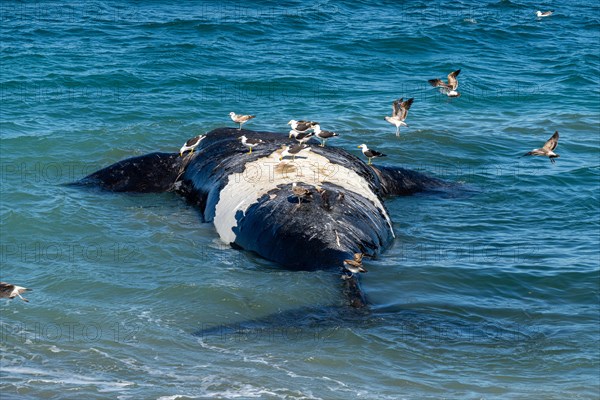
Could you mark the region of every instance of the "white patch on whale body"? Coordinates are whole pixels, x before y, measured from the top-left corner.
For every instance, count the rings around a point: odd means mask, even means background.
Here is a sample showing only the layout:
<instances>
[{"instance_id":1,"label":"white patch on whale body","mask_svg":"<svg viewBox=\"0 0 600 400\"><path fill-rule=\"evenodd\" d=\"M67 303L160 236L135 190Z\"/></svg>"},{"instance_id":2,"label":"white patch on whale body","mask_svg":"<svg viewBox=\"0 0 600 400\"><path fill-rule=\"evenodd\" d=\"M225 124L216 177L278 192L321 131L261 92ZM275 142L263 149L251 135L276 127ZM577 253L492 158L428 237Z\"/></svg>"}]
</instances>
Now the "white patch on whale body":
<instances>
[{"instance_id":1,"label":"white patch on whale body","mask_svg":"<svg viewBox=\"0 0 600 400\"><path fill-rule=\"evenodd\" d=\"M227 183L220 193L219 201L216 205L213 223L222 240L226 243L234 243L236 236L232 229L237 226L236 214L241 211L245 214L248 208L255 203L265 194L279 185L285 185L295 182L309 185L318 186L325 182L332 183L357 194L371 201L380 211L388 223L392 236L395 237L390 218L378 196L370 189L369 182L354 171L340 164L334 163L325 157L313 152L308 152L294 161L290 160L278 161L282 150L280 149L267 156L246 164L243 172L229 175ZM244 155L235 155L241 157Z\"/></svg>"}]
</instances>

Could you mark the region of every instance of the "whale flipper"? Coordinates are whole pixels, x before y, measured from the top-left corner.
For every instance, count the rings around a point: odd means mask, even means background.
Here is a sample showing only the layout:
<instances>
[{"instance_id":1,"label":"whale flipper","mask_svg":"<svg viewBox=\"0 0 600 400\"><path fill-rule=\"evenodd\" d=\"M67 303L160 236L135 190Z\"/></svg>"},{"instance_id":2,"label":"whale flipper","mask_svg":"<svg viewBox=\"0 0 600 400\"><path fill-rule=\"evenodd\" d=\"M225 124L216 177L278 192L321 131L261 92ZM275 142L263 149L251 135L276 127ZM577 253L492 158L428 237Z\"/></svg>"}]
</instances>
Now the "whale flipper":
<instances>
[{"instance_id":1,"label":"whale flipper","mask_svg":"<svg viewBox=\"0 0 600 400\"><path fill-rule=\"evenodd\" d=\"M372 168L381 183L382 194L384 197L397 196L404 196L426 191L449 187L448 183L438 179L430 177L417 171L396 167L377 166Z\"/></svg>"},{"instance_id":2,"label":"whale flipper","mask_svg":"<svg viewBox=\"0 0 600 400\"><path fill-rule=\"evenodd\" d=\"M184 165L184 158L180 157L178 153L163 153L157 152L141 156L125 159L93 173L74 183L73 185L84 186L95 186L109 191L118 192L157 193L171 191L174 184Z\"/></svg>"}]
</instances>

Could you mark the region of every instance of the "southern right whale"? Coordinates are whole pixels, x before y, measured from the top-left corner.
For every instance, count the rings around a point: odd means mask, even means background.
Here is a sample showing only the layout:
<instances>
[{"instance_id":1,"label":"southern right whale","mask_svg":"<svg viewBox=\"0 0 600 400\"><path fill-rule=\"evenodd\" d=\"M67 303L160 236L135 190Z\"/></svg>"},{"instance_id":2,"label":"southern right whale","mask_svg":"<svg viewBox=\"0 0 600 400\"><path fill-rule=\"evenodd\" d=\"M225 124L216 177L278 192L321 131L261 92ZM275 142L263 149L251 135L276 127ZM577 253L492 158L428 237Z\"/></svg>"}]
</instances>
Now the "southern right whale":
<instances>
[{"instance_id":1,"label":"southern right whale","mask_svg":"<svg viewBox=\"0 0 600 400\"><path fill-rule=\"evenodd\" d=\"M392 222L384 202L385 198L444 187L444 182L417 172L401 168L368 165L356 156L340 148L312 145L310 151L301 152L297 157L280 159L284 146L291 144L287 134L223 128L208 132L195 151L182 157L177 153L154 153L121 161L95 172L80 180L77 184L95 186L115 192L176 192L198 207L204 222L212 222L222 240L233 247L253 252L286 268L301 270L342 268L344 260L359 252L375 258L390 245L395 236ZM353 274L344 284L351 305L361 307L366 303L356 278ZM242 136L263 141L250 154L238 138ZM309 195L301 199L294 195L293 184L298 184L307 189Z\"/></svg>"}]
</instances>

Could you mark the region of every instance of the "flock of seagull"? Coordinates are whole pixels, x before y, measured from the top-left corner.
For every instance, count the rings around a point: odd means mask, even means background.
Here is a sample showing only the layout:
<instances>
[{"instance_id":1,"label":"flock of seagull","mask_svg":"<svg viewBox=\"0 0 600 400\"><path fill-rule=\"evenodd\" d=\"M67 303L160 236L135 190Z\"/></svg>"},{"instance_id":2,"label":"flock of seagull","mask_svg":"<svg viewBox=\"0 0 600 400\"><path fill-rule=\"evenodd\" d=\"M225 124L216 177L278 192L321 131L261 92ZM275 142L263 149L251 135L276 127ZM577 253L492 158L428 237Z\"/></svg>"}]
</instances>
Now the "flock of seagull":
<instances>
[{"instance_id":1,"label":"flock of seagull","mask_svg":"<svg viewBox=\"0 0 600 400\"><path fill-rule=\"evenodd\" d=\"M293 146L283 146L283 151L280 157L280 161L287 156L291 156L295 161L295 156L302 151L311 149L306 143L313 136L321 140L320 146L324 147L327 140L334 137L339 136L336 132L323 130L318 122L291 119L288 123L291 127L289 134L289 138L293 138L299 143ZM414 98L405 100L401 98L394 101L392 105L392 115L384 117L389 123L396 126L396 135L399 136L401 126L408 127L405 121ZM447 83L439 79L432 79L428 81L433 87L439 88L440 92L450 97L458 97L461 95L455 90L459 87L457 77L460 72L460 69L449 74ZM193 152L206 135L199 135L186 141L180 150L180 156L187 152ZM387 155L369 148L366 144L362 144L357 148L361 148L362 152L368 159L368 164L371 165L373 158L384 157ZM239 125L238 130L242 129L243 124L256 117L253 115L244 115L231 112L228 114L232 120ZM263 143L262 139L254 138L248 138L244 135L239 137L242 144L249 149L249 154L251 154L253 148Z\"/></svg>"},{"instance_id":2,"label":"flock of seagull","mask_svg":"<svg viewBox=\"0 0 600 400\"><path fill-rule=\"evenodd\" d=\"M310 151L310 147L306 142L313 137L320 139L320 146L325 147L327 140L340 135L335 132L322 129L318 122L292 119L287 123L291 128L287 137L296 139L297 145L283 145L279 158L280 163L286 156L291 156L293 161L301 151ZM396 136L400 135L400 126L408 127L405 121L409 110L414 101L414 98L405 99L401 98L392 102L392 116L386 116L385 120L396 127ZM448 74L446 83L441 79L432 79L428 81L431 86L439 89L440 93L450 97L459 97L457 76L461 73L460 69ZM355 253L352 260L343 260L344 269L350 274L343 274L344 279L356 273L363 273L368 271L362 265L364 253ZM185 142L179 152L182 157L187 153L191 154L207 135L198 135ZM301 186L294 182L292 186L292 193L298 200L298 208L301 204L303 199L312 195L311 190ZM363 155L368 158L368 165L372 165L372 159L387 156L373 149L369 149L365 143L358 146L362 151ZM258 138L249 138L243 135L239 137L242 145L248 148L248 154L252 153L253 148L265 142ZM242 129L243 124L253 119L255 115L246 115L230 112L229 115L232 121L238 124L238 130ZM323 189L316 189L322 197L327 195Z\"/></svg>"},{"instance_id":3,"label":"flock of seagull","mask_svg":"<svg viewBox=\"0 0 600 400\"><path fill-rule=\"evenodd\" d=\"M325 147L326 140L340 135L332 131L322 130L319 123L311 121L291 120L287 123L292 127L289 137L294 137L298 144L291 146L283 146L283 150L279 158L280 162L287 156L291 156L293 160L301 151L310 150L310 146L305 143L313 136L321 140L320 146ZM405 122L414 98L405 100L401 98L394 101L392 105L392 116L386 116L385 120L396 127L396 136L400 136L400 126L409 127ZM430 85L439 89L440 93L450 97L459 97L457 76L461 73L459 69L448 74L446 83L440 79L428 79ZM549 158L552 163L560 156L554 152L558 144L559 134L557 130L542 147L531 150L521 156L544 156ZM17 296L27 303L29 301L20 294L32 290L27 288L3 282L0 282L0 298L13 299ZM363 253L355 253L352 260L344 260L343 264L345 269L350 272L350 276L356 273L363 273L368 271L362 266ZM180 157L188 152L192 153L206 135L199 135L186 141L180 150ZM361 148L362 152L368 159L369 166L374 158L387 156L382 153L368 148L366 144L362 144L357 148ZM239 124L238 130L241 130L243 124L253 119L255 115L243 115L230 112L229 116L235 123ZM263 143L261 139L248 138L244 135L239 138L244 146L248 148L250 155L254 147ZM293 183L292 192L297 197L300 205L303 198L311 194L309 190ZM553 15L554 10L550 11L536 11L536 16L541 19ZM342 278L349 278L345 274Z\"/></svg>"},{"instance_id":4,"label":"flock of seagull","mask_svg":"<svg viewBox=\"0 0 600 400\"><path fill-rule=\"evenodd\" d=\"M332 131L323 130L318 122L292 119L288 123L291 127L289 138L294 138L298 143L290 146L284 145L278 161L281 161L287 156L291 156L293 160L301 152L305 150L310 151L310 146L305 143L313 137L321 140L320 147L325 147L326 140L340 135ZM408 99L400 98L392 102L392 116L385 116L385 120L396 127L396 136L400 136L400 127L408 127L406 120L410 108L414 101L414 97ZM431 86L439 89L440 93L452 98L461 96L457 90L459 85L457 78L462 69L458 69L448 74L446 82L439 78L427 80ZM547 156L553 164L559 155L554 152L558 144L559 134L557 130L552 136L541 148L537 148L524 154L523 156ZM199 135L188 140L180 149L180 156L187 152L193 152L206 135ZM368 158L368 165L372 165L372 159L385 156L387 155L373 149L369 149L365 143L358 146L362 151L363 155ZM239 137L243 146L248 147L250 155L254 147L261 145L265 142L258 138L249 138L243 135ZM244 115L230 112L230 118L239 125L238 130L242 129L243 124L253 119L255 115ZM542 13L542 17L551 15L552 11Z\"/></svg>"},{"instance_id":5,"label":"flock of seagull","mask_svg":"<svg viewBox=\"0 0 600 400\"><path fill-rule=\"evenodd\" d=\"M289 138L294 138L298 143L290 146L286 145L282 146L282 151L279 157L280 162L287 156L291 156L293 161L300 152L305 150L310 151L310 146L305 143L313 137L321 140L320 147L325 147L326 140L340 135L332 131L323 130L318 122L292 119L288 123L291 127ZM406 120L410 108L414 101L414 97L407 99L399 98L392 103L392 116L386 116L385 120L396 127L396 136L400 135L400 127L408 127ZM446 82L439 78L427 80L431 86L439 89L440 93L452 98L461 96L457 90L459 85L457 77L462 70L458 69L448 74ZM553 164L559 155L554 152L558 144L559 134L557 130L545 143L541 148L534 149L521 156L547 156ZM362 265L363 253L355 253L352 260L344 260L343 264L345 269L350 275L367 271ZM180 156L187 152L193 152L206 135L200 135L188 140L180 149ZM372 159L386 156L385 154L369 148L365 143L358 146L362 151L363 155L368 158L368 165L372 165ZM292 187L292 193L298 198L298 207L302 203L302 199L311 195L311 191L293 182ZM258 138L248 138L244 135L239 137L242 144L249 149L248 153L251 154L254 147L261 145L265 142ZM233 121L239 125L238 130L242 130L242 125L256 117L252 115L241 115L231 111L230 116ZM543 18L553 13L550 11L537 16ZM322 190L317 189L322 196ZM343 275L345 279L349 275Z\"/></svg>"}]
</instances>

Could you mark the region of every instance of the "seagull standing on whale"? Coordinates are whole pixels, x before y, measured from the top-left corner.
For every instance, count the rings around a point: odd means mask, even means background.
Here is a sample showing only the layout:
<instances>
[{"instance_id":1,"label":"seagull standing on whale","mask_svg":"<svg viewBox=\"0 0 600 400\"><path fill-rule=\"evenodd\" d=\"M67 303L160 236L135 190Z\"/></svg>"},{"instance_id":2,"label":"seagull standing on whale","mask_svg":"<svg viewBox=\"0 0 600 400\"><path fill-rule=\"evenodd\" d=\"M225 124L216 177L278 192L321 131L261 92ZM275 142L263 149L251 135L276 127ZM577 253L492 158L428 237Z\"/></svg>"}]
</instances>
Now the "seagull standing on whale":
<instances>
[{"instance_id":1,"label":"seagull standing on whale","mask_svg":"<svg viewBox=\"0 0 600 400\"><path fill-rule=\"evenodd\" d=\"M303 150L308 149L310 152L310 146L306 144L301 143L290 147L288 146L283 146L283 150L279 158L279 161L282 161L285 156L291 155L293 160L295 161L295 156Z\"/></svg>"},{"instance_id":2,"label":"seagull standing on whale","mask_svg":"<svg viewBox=\"0 0 600 400\"><path fill-rule=\"evenodd\" d=\"M232 120L237 123L239 124L239 126L238 130L241 130L243 124L252 119L256 117L253 115L243 115L237 114L233 112L230 112L229 114Z\"/></svg>"},{"instance_id":3,"label":"seagull standing on whale","mask_svg":"<svg viewBox=\"0 0 600 400\"><path fill-rule=\"evenodd\" d=\"M184 156L183 155L184 152L189 151L193 153L195 149L205 137L205 135L199 135L186 141L184 145L181 147L180 152L180 156Z\"/></svg>"},{"instance_id":4,"label":"seagull standing on whale","mask_svg":"<svg viewBox=\"0 0 600 400\"><path fill-rule=\"evenodd\" d=\"M240 137L240 138L243 145L249 148L249 154L253 153L252 152L252 148L265 142L260 139L258 139L248 138L244 135Z\"/></svg>"},{"instance_id":5,"label":"seagull standing on whale","mask_svg":"<svg viewBox=\"0 0 600 400\"><path fill-rule=\"evenodd\" d=\"M298 131L292 129L289 133L290 133L289 137L294 137L300 144L304 144L306 142L312 137L315 135L314 131L306 130L302 132L298 132Z\"/></svg>"},{"instance_id":6,"label":"seagull standing on whale","mask_svg":"<svg viewBox=\"0 0 600 400\"><path fill-rule=\"evenodd\" d=\"M450 73L447 77L448 83L443 82L441 79L432 79L428 80L429 84L440 89L440 93L447 95L449 97L459 97L460 93L455 90L458 88L458 82L457 77L461 71L460 69Z\"/></svg>"},{"instance_id":7,"label":"seagull standing on whale","mask_svg":"<svg viewBox=\"0 0 600 400\"><path fill-rule=\"evenodd\" d=\"M408 125L404 122L407 116L409 110L415 98L411 98L403 102L403 97L394 101L392 105L393 111L391 117L386 116L385 119L388 122L396 126L396 136L399 136L400 132L399 131L400 126L408 127Z\"/></svg>"},{"instance_id":8,"label":"seagull standing on whale","mask_svg":"<svg viewBox=\"0 0 600 400\"><path fill-rule=\"evenodd\" d=\"M303 198L310 196L311 194L310 190L301 186L297 185L295 181L293 184L292 182L292 192L298 199L298 207L301 203Z\"/></svg>"},{"instance_id":9,"label":"seagull standing on whale","mask_svg":"<svg viewBox=\"0 0 600 400\"><path fill-rule=\"evenodd\" d=\"M317 122L300 120L299 121L292 119L287 124L291 126L292 129L300 133L308 130L313 129L314 125L315 125L319 124Z\"/></svg>"},{"instance_id":10,"label":"seagull standing on whale","mask_svg":"<svg viewBox=\"0 0 600 400\"><path fill-rule=\"evenodd\" d=\"M558 154L554 153L558 143L559 135L558 131L556 131L549 140L547 140L542 148L538 148L526 153L521 157L530 155L537 156L546 156L550 158L551 163L555 163L555 158L561 157Z\"/></svg>"},{"instance_id":11,"label":"seagull standing on whale","mask_svg":"<svg viewBox=\"0 0 600 400\"><path fill-rule=\"evenodd\" d=\"M377 151L369 149L366 144L361 144L361 145L357 147L362 149L362 153L368 158L368 165L372 165L372 158L382 157L386 157L386 155Z\"/></svg>"},{"instance_id":12,"label":"seagull standing on whale","mask_svg":"<svg viewBox=\"0 0 600 400\"><path fill-rule=\"evenodd\" d=\"M326 140L332 137L340 136L336 133L331 131L323 130L321 130L320 124L316 123L313 128L315 136L320 139L321 139L322 143L321 143L320 147L325 147Z\"/></svg>"}]
</instances>

